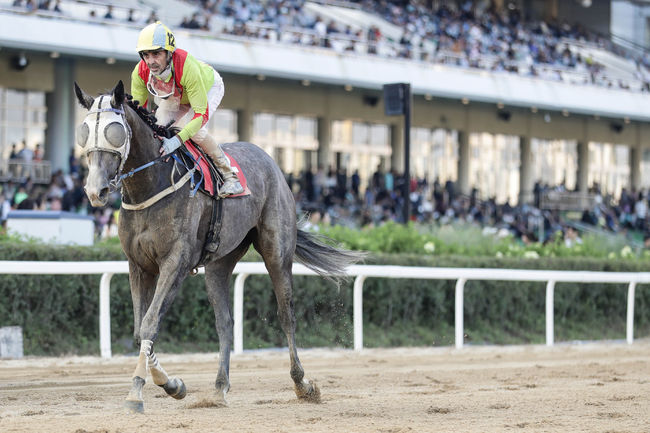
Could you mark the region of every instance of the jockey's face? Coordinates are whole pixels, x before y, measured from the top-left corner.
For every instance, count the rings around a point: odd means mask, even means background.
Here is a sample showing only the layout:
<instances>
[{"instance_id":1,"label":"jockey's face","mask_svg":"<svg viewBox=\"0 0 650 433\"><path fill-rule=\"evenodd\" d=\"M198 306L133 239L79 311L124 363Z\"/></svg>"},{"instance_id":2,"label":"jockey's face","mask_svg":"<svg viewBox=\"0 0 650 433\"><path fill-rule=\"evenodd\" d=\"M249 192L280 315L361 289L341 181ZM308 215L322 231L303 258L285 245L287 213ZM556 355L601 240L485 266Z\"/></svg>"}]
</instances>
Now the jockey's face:
<instances>
[{"instance_id":1,"label":"jockey's face","mask_svg":"<svg viewBox=\"0 0 650 433\"><path fill-rule=\"evenodd\" d=\"M151 72L155 74L159 74L163 72L167 66L167 50L162 50L148 51L142 51L142 58L145 62L149 68Z\"/></svg>"}]
</instances>

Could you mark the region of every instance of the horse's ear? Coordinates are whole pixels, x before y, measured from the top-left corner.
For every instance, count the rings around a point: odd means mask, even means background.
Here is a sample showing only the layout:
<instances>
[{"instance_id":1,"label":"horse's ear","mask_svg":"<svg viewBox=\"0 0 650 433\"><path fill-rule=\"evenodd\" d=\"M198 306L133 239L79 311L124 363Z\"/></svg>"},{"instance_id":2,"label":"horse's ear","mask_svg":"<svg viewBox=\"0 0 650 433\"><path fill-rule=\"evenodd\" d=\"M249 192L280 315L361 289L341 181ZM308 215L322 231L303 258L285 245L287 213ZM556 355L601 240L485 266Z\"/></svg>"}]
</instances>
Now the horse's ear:
<instances>
[{"instance_id":1,"label":"horse's ear","mask_svg":"<svg viewBox=\"0 0 650 433\"><path fill-rule=\"evenodd\" d=\"M120 108L125 100L125 94L123 82L120 80L115 87L112 92L111 106L114 108Z\"/></svg>"},{"instance_id":2,"label":"horse's ear","mask_svg":"<svg viewBox=\"0 0 650 433\"><path fill-rule=\"evenodd\" d=\"M89 109L90 109L92 105L94 102L94 98L87 94L80 88L76 82L74 82L74 90L79 102L84 108Z\"/></svg>"}]
</instances>

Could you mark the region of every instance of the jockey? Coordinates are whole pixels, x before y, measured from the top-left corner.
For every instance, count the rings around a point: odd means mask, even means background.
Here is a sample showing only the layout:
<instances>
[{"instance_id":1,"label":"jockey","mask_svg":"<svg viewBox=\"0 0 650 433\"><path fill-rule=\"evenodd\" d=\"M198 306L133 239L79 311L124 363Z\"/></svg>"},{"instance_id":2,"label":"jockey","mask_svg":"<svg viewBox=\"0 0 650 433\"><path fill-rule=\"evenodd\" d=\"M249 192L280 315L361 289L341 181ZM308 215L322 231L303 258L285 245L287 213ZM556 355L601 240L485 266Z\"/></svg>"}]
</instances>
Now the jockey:
<instances>
[{"instance_id":1,"label":"jockey","mask_svg":"<svg viewBox=\"0 0 650 433\"><path fill-rule=\"evenodd\" d=\"M187 52L176 47L174 35L165 25L158 21L145 27L140 33L136 48L142 60L135 67L132 73L131 90L134 99L142 102L146 106L149 92L154 96L154 101L157 106L156 117L159 124L165 125L174 120L174 125L182 128L179 133L171 138L163 138L161 154L167 154L175 150L190 138L209 154L224 177L224 183L219 194L223 196L242 193L243 189L226 156L217 142L207 131L206 124L222 100L224 93L223 80L217 71L209 65L197 59Z\"/></svg>"}]
</instances>

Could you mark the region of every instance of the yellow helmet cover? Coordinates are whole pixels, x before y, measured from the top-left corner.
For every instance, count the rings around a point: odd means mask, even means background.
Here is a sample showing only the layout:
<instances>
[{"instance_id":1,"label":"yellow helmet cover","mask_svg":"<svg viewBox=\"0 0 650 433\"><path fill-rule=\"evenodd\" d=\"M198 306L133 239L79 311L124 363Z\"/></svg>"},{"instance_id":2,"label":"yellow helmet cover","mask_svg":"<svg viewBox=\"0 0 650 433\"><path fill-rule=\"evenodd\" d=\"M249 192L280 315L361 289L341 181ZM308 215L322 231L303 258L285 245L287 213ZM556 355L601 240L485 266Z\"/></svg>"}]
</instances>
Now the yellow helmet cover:
<instances>
[{"instance_id":1,"label":"yellow helmet cover","mask_svg":"<svg viewBox=\"0 0 650 433\"><path fill-rule=\"evenodd\" d=\"M171 53L172 53L176 50L175 38L171 30L159 21L148 25L140 32L138 39L136 48L137 52L148 51L163 49Z\"/></svg>"}]
</instances>

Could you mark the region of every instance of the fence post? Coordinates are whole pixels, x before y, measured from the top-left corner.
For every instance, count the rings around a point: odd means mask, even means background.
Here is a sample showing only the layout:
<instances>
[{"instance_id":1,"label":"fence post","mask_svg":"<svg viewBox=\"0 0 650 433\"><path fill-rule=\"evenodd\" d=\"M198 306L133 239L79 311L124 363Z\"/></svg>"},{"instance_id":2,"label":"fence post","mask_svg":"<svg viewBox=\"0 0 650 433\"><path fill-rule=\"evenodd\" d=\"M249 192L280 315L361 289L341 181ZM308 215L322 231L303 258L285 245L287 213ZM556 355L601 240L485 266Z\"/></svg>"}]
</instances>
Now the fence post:
<instances>
[{"instance_id":1,"label":"fence post","mask_svg":"<svg viewBox=\"0 0 650 433\"><path fill-rule=\"evenodd\" d=\"M363 284L366 278L364 275L360 275L355 278L353 289L353 316L354 338L354 351L361 351L363 348L363 304L362 300L363 292Z\"/></svg>"},{"instance_id":2,"label":"fence post","mask_svg":"<svg viewBox=\"0 0 650 433\"><path fill-rule=\"evenodd\" d=\"M100 281L99 306L99 320L100 348L101 358L111 358L112 354L111 343L110 303L110 283L113 273L103 273Z\"/></svg>"},{"instance_id":3,"label":"fence post","mask_svg":"<svg viewBox=\"0 0 650 433\"><path fill-rule=\"evenodd\" d=\"M462 278L458 279L455 288L455 348L462 348L464 341L464 316L463 318L464 310L464 285L467 280Z\"/></svg>"},{"instance_id":4,"label":"fence post","mask_svg":"<svg viewBox=\"0 0 650 433\"><path fill-rule=\"evenodd\" d=\"M554 346L554 291L555 281L549 280L546 287L546 346Z\"/></svg>"},{"instance_id":5,"label":"fence post","mask_svg":"<svg viewBox=\"0 0 650 433\"><path fill-rule=\"evenodd\" d=\"M234 332L234 353L239 354L243 353L243 305L244 299L243 295L244 291L244 283L249 274L241 273L236 278L234 288Z\"/></svg>"},{"instance_id":6,"label":"fence post","mask_svg":"<svg viewBox=\"0 0 650 433\"><path fill-rule=\"evenodd\" d=\"M626 339L628 344L633 344L634 313L635 291L636 282L632 281L628 286L627 305L627 318L626 335Z\"/></svg>"}]
</instances>

